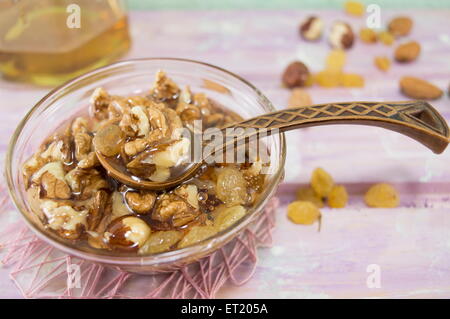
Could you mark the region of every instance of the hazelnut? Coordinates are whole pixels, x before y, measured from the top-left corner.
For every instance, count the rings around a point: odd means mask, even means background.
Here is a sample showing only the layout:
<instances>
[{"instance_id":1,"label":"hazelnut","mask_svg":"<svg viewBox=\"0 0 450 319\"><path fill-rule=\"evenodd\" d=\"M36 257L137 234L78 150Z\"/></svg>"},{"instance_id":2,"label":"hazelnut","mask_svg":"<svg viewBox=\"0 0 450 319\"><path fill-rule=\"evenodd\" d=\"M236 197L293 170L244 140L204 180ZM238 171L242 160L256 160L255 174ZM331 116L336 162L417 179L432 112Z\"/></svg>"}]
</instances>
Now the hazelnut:
<instances>
[{"instance_id":1,"label":"hazelnut","mask_svg":"<svg viewBox=\"0 0 450 319\"><path fill-rule=\"evenodd\" d=\"M406 62L411 62L415 60L419 56L421 49L420 44L414 41L412 41L399 45L395 51L395 57L396 61L403 63Z\"/></svg>"},{"instance_id":2,"label":"hazelnut","mask_svg":"<svg viewBox=\"0 0 450 319\"><path fill-rule=\"evenodd\" d=\"M285 86L289 88L299 87L304 86L309 77L309 71L305 64L299 61L294 61L288 65L284 72L282 76L282 81Z\"/></svg>"},{"instance_id":3,"label":"hazelnut","mask_svg":"<svg viewBox=\"0 0 450 319\"><path fill-rule=\"evenodd\" d=\"M411 30L413 25L413 20L408 17L401 16L395 18L390 21L388 25L388 29L393 35L397 37L400 36L405 36L409 34Z\"/></svg>"},{"instance_id":4,"label":"hazelnut","mask_svg":"<svg viewBox=\"0 0 450 319\"><path fill-rule=\"evenodd\" d=\"M312 41L317 40L321 37L323 29L323 24L324 26L322 19L319 18L315 16L311 16L306 19L303 23L301 23L299 31L302 38L308 41Z\"/></svg>"},{"instance_id":5,"label":"hazelnut","mask_svg":"<svg viewBox=\"0 0 450 319\"><path fill-rule=\"evenodd\" d=\"M126 250L137 249L143 246L147 240L151 233L150 227L141 219L137 217L131 216L124 216L113 221L107 228L105 234L105 238L109 245L117 249Z\"/></svg>"},{"instance_id":6,"label":"hazelnut","mask_svg":"<svg viewBox=\"0 0 450 319\"><path fill-rule=\"evenodd\" d=\"M353 45L355 36L349 24L340 21L333 23L329 36L329 42L332 47L338 49L350 49Z\"/></svg>"}]
</instances>

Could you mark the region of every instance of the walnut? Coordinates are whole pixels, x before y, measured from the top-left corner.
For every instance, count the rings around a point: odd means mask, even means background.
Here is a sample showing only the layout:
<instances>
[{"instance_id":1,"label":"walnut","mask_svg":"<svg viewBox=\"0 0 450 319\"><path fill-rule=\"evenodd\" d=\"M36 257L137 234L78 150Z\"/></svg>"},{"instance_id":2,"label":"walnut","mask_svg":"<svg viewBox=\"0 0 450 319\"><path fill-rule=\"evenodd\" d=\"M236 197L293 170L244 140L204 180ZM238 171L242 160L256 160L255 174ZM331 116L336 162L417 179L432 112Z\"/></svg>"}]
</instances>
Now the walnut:
<instances>
[{"instance_id":1,"label":"walnut","mask_svg":"<svg viewBox=\"0 0 450 319\"><path fill-rule=\"evenodd\" d=\"M99 190L95 193L91 209L90 210L87 219L88 230L96 230L105 214L111 210L111 204L109 200L110 198L109 194L104 190Z\"/></svg>"},{"instance_id":2,"label":"walnut","mask_svg":"<svg viewBox=\"0 0 450 319\"><path fill-rule=\"evenodd\" d=\"M100 163L97 156L95 152L90 152L88 155L81 160L80 161L77 166L78 167L83 169L87 169L92 168L99 165Z\"/></svg>"},{"instance_id":3,"label":"walnut","mask_svg":"<svg viewBox=\"0 0 450 319\"><path fill-rule=\"evenodd\" d=\"M65 181L57 178L51 173L47 170L41 177L41 197L55 199L69 199L71 196L71 192L70 188Z\"/></svg>"},{"instance_id":4,"label":"walnut","mask_svg":"<svg viewBox=\"0 0 450 319\"><path fill-rule=\"evenodd\" d=\"M133 211L139 214L144 214L149 212L153 207L156 200L156 194L152 192L145 192L143 191L139 192L130 191L126 193L125 198L128 205Z\"/></svg>"},{"instance_id":5,"label":"walnut","mask_svg":"<svg viewBox=\"0 0 450 319\"><path fill-rule=\"evenodd\" d=\"M153 130L160 130L163 136L166 136L169 127L167 121L167 120L162 110L159 109L154 107L150 107L147 109L149 117L148 118L150 122L151 128ZM170 109L168 109L164 111L168 111Z\"/></svg>"},{"instance_id":6,"label":"walnut","mask_svg":"<svg viewBox=\"0 0 450 319\"><path fill-rule=\"evenodd\" d=\"M180 227L189 223L195 220L199 215L200 211L192 206L183 198L173 193L169 194L162 194L157 202L156 207L152 214L152 219L164 223L168 224L174 227Z\"/></svg>"},{"instance_id":7,"label":"walnut","mask_svg":"<svg viewBox=\"0 0 450 319\"><path fill-rule=\"evenodd\" d=\"M41 167L45 164L45 161L38 155L40 154L34 154L32 157L25 162L22 169L22 173L26 188L30 187L32 175L36 173L39 169Z\"/></svg>"},{"instance_id":8,"label":"walnut","mask_svg":"<svg viewBox=\"0 0 450 319\"><path fill-rule=\"evenodd\" d=\"M31 180L35 185L40 185L41 191L41 197L44 197L58 199L67 199L71 197L71 193L70 189L65 180L65 173L61 162L51 162L46 164L33 174Z\"/></svg>"},{"instance_id":9,"label":"walnut","mask_svg":"<svg viewBox=\"0 0 450 319\"><path fill-rule=\"evenodd\" d=\"M169 78L167 76L164 72L160 70L156 73L155 80L153 86L150 91L152 96L159 101L162 101L174 99L178 96L179 92L178 86Z\"/></svg>"},{"instance_id":10,"label":"walnut","mask_svg":"<svg viewBox=\"0 0 450 319\"><path fill-rule=\"evenodd\" d=\"M60 205L60 204L54 201L48 200L44 200L41 204L41 208L45 215L49 228L50 228L58 232L59 235L67 239L78 239L82 235L83 231L86 227L87 220L88 210L76 210L72 207L64 204Z\"/></svg>"},{"instance_id":11,"label":"walnut","mask_svg":"<svg viewBox=\"0 0 450 319\"><path fill-rule=\"evenodd\" d=\"M182 163L190 150L190 140L187 138L183 138L178 141L173 142L166 146L166 147L151 154L152 158L149 161L159 167L165 167L167 168L176 166Z\"/></svg>"},{"instance_id":12,"label":"walnut","mask_svg":"<svg viewBox=\"0 0 450 319\"><path fill-rule=\"evenodd\" d=\"M83 158L87 156L91 149L92 142L92 138L89 134L85 133L77 133L74 135L75 153L75 158L79 161L83 159Z\"/></svg>"},{"instance_id":13,"label":"walnut","mask_svg":"<svg viewBox=\"0 0 450 319\"><path fill-rule=\"evenodd\" d=\"M174 193L182 198L187 201L190 205L196 209L200 208L199 207L198 197L198 190L196 185L188 184L190 185L187 184L180 186L174 190Z\"/></svg>"},{"instance_id":14,"label":"walnut","mask_svg":"<svg viewBox=\"0 0 450 319\"><path fill-rule=\"evenodd\" d=\"M121 193L117 191L114 191L111 196L112 198L112 218L117 218L126 215L130 214L130 212L125 202Z\"/></svg>"},{"instance_id":15,"label":"walnut","mask_svg":"<svg viewBox=\"0 0 450 319\"><path fill-rule=\"evenodd\" d=\"M111 96L102 88L98 88L96 89L95 89L90 99L91 108L91 112L93 116L99 120L104 120L108 118L108 107L111 101Z\"/></svg>"},{"instance_id":16,"label":"walnut","mask_svg":"<svg viewBox=\"0 0 450 319\"><path fill-rule=\"evenodd\" d=\"M82 117L78 117L74 119L71 125L71 134L75 136L76 134L81 133L86 133L89 131L88 128L88 121L86 118Z\"/></svg>"},{"instance_id":17,"label":"walnut","mask_svg":"<svg viewBox=\"0 0 450 319\"><path fill-rule=\"evenodd\" d=\"M163 182L168 180L170 176L170 169L168 168L155 166L155 171L147 178L150 179L151 181L158 182Z\"/></svg>"},{"instance_id":18,"label":"walnut","mask_svg":"<svg viewBox=\"0 0 450 319\"><path fill-rule=\"evenodd\" d=\"M69 172L65 177L70 187L79 200L84 200L92 197L98 190L103 189L109 189L110 187L108 183L100 174L96 169L81 169L77 167Z\"/></svg>"},{"instance_id":19,"label":"walnut","mask_svg":"<svg viewBox=\"0 0 450 319\"><path fill-rule=\"evenodd\" d=\"M175 110L168 108L166 108L164 112L166 116L168 123L168 129L165 134L165 137L170 138L175 140L180 138L182 133L181 129L183 128L183 124L180 118L177 114Z\"/></svg>"},{"instance_id":20,"label":"walnut","mask_svg":"<svg viewBox=\"0 0 450 319\"><path fill-rule=\"evenodd\" d=\"M140 138L127 142L124 146L124 150L125 154L129 156L133 156L145 150L149 144L148 140L144 138Z\"/></svg>"},{"instance_id":21,"label":"walnut","mask_svg":"<svg viewBox=\"0 0 450 319\"><path fill-rule=\"evenodd\" d=\"M200 110L198 106L191 104L192 100L192 94L188 85L182 91L179 98L177 106L175 110L177 114L184 123L189 122L200 119L202 115Z\"/></svg>"},{"instance_id":22,"label":"walnut","mask_svg":"<svg viewBox=\"0 0 450 319\"><path fill-rule=\"evenodd\" d=\"M48 159L50 160L57 161L61 160L62 156L61 150L62 146L62 141L54 141L49 144L41 154L40 157L44 159Z\"/></svg>"}]
</instances>

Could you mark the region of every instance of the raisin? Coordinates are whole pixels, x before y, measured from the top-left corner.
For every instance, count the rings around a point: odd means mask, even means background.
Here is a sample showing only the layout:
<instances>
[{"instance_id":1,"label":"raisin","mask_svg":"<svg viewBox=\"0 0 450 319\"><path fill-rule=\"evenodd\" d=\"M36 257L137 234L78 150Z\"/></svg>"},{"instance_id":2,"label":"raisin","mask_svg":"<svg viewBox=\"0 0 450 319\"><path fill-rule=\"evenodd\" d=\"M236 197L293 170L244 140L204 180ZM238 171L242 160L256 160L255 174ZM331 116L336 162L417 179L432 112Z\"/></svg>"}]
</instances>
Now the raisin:
<instances>
[{"instance_id":1,"label":"raisin","mask_svg":"<svg viewBox=\"0 0 450 319\"><path fill-rule=\"evenodd\" d=\"M389 32L387 31L383 31L379 33L378 37L381 42L386 45L392 45L395 39L393 35Z\"/></svg>"},{"instance_id":2,"label":"raisin","mask_svg":"<svg viewBox=\"0 0 450 319\"><path fill-rule=\"evenodd\" d=\"M348 73L349 74L342 74L340 78L340 84L345 87L364 87L364 79L361 75Z\"/></svg>"},{"instance_id":3,"label":"raisin","mask_svg":"<svg viewBox=\"0 0 450 319\"><path fill-rule=\"evenodd\" d=\"M296 107L309 106L313 104L312 101L311 97L307 91L300 88L294 88L288 102L288 107Z\"/></svg>"},{"instance_id":4,"label":"raisin","mask_svg":"<svg viewBox=\"0 0 450 319\"><path fill-rule=\"evenodd\" d=\"M372 186L370 188L366 193L364 197L365 202L369 207L388 208L393 208L399 206L399 197L398 193L395 188L391 185L384 183L380 183Z\"/></svg>"},{"instance_id":5,"label":"raisin","mask_svg":"<svg viewBox=\"0 0 450 319\"><path fill-rule=\"evenodd\" d=\"M375 57L374 62L378 69L385 72L389 70L390 68L391 63L388 57L384 56L378 56L380 57Z\"/></svg>"},{"instance_id":6,"label":"raisin","mask_svg":"<svg viewBox=\"0 0 450 319\"><path fill-rule=\"evenodd\" d=\"M299 189L298 190L296 196L297 200L310 202L314 204L319 208L323 208L325 206L321 197L317 195L312 187L304 187Z\"/></svg>"},{"instance_id":7,"label":"raisin","mask_svg":"<svg viewBox=\"0 0 450 319\"><path fill-rule=\"evenodd\" d=\"M378 38L378 36L376 32L373 29L369 28L364 28L360 30L360 38L363 42L368 43L373 43L377 42Z\"/></svg>"},{"instance_id":8,"label":"raisin","mask_svg":"<svg viewBox=\"0 0 450 319\"><path fill-rule=\"evenodd\" d=\"M315 81L319 86L327 88L330 88L339 86L340 82L341 75L339 72L335 72L329 71L325 70L327 71L322 71L316 74L315 77Z\"/></svg>"},{"instance_id":9,"label":"raisin","mask_svg":"<svg viewBox=\"0 0 450 319\"><path fill-rule=\"evenodd\" d=\"M326 70L334 72L341 72L345 64L346 60L346 55L343 49L335 49L331 50L326 59Z\"/></svg>"},{"instance_id":10,"label":"raisin","mask_svg":"<svg viewBox=\"0 0 450 319\"><path fill-rule=\"evenodd\" d=\"M342 208L346 206L348 201L348 194L346 188L342 185L335 185L331 190L328 196L328 205L332 208Z\"/></svg>"},{"instance_id":11,"label":"raisin","mask_svg":"<svg viewBox=\"0 0 450 319\"><path fill-rule=\"evenodd\" d=\"M362 16L364 13L365 9L364 4L358 1L347 1L344 6L345 10L346 13L351 15L358 16Z\"/></svg>"},{"instance_id":12,"label":"raisin","mask_svg":"<svg viewBox=\"0 0 450 319\"><path fill-rule=\"evenodd\" d=\"M294 201L288 205L287 210L287 216L293 223L306 225L310 225L320 219L321 215L320 211L313 203L306 201Z\"/></svg>"},{"instance_id":13,"label":"raisin","mask_svg":"<svg viewBox=\"0 0 450 319\"><path fill-rule=\"evenodd\" d=\"M314 190L318 196L323 197L327 197L331 190L334 185L334 183L333 179L330 174L329 174L323 169L319 167L314 170L311 177L311 185Z\"/></svg>"}]
</instances>

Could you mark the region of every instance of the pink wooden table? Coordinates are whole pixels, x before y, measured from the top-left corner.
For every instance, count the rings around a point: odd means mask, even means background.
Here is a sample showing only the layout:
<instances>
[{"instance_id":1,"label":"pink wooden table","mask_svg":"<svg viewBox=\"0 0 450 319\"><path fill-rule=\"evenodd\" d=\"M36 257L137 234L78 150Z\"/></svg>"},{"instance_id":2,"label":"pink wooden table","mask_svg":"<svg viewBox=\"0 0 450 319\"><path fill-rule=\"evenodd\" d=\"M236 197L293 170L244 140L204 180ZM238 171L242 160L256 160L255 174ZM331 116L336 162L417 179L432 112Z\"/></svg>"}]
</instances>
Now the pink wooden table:
<instances>
[{"instance_id":1,"label":"pink wooden table","mask_svg":"<svg viewBox=\"0 0 450 319\"><path fill-rule=\"evenodd\" d=\"M288 133L288 154L285 183L281 187L279 194L282 204L278 212L273 247L259 250L259 265L253 279L241 287L225 286L217 297L231 298L366 297L450 297L450 150L438 157L418 144L398 134L375 128L356 126L329 126ZM193 11L131 12L131 31L134 41L132 49L126 58L157 56L167 56L197 59L218 65L241 75L256 85L280 108L286 105L289 92L280 86L280 74L287 63L296 58L303 60L314 72L321 69L328 50L326 43L310 44L301 41L297 34L298 22L313 11L285 11ZM392 48L381 45L366 45L358 42L348 54L347 71L364 75L367 83L364 89L330 89L312 88L310 92L315 103L358 100L405 100L398 90L397 82L400 76L408 74L426 78L443 88L448 86L450 79L450 10L402 11L415 19L415 27L411 36L422 44L422 56L412 65L396 65L385 75L373 66L373 56L383 54L392 55ZM299 185L307 183L311 170L319 165L331 172L337 182L345 184L350 190L351 201L349 207L340 210L324 209L322 229L320 234L315 226L305 227L292 224L286 219L285 205L294 198L294 192ZM0 154L3 161L7 144L14 128L25 113L48 90L27 85L0 81L1 120L0 125ZM396 184L401 193L401 207L396 209L369 209L364 206L361 196L370 183L386 181ZM329 24L336 19L346 19L355 29L364 24L364 19L348 17L337 11L315 11ZM19 297L20 295L8 278L8 269L0 269L0 297ZM380 270L380 288L367 287L368 266L373 264ZM450 99L446 96L432 104L450 120ZM15 211L1 213L3 225L18 218ZM386 21L398 12L382 10L382 20Z\"/></svg>"}]
</instances>

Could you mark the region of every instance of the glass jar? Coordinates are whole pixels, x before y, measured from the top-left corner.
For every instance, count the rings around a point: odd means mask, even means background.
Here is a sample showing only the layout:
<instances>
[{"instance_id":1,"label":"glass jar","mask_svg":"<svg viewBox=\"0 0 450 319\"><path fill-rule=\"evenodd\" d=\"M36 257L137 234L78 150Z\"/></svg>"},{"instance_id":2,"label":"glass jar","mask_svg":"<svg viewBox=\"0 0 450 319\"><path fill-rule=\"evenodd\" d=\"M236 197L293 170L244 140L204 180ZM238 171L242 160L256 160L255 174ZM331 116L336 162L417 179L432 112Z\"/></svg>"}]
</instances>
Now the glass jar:
<instances>
[{"instance_id":1,"label":"glass jar","mask_svg":"<svg viewBox=\"0 0 450 319\"><path fill-rule=\"evenodd\" d=\"M162 69L180 86L189 85L194 92L203 92L222 105L246 118L252 117L275 110L269 100L254 86L238 76L220 68L200 62L178 59L160 59L156 58L124 61L104 67L83 75L55 89L35 105L18 126L9 145L6 161L6 175L10 193L15 204L29 225L41 239L69 254L96 262L119 267L124 270L141 273L149 273L174 270L187 264L196 261L218 249L235 237L262 213L266 204L273 196L282 178L286 152L284 134L265 137L264 143L268 147L270 158L270 168L265 188L254 205L245 216L229 228L211 237L191 246L184 248L152 255L129 257L115 255L111 252L86 249L66 241L44 229L41 222L36 219L27 200L23 177L21 171L23 164L39 147L43 140L63 124L68 122L76 115L86 111L89 104L88 100L95 88L102 87L112 94L123 95L138 94L148 90L157 70Z\"/></svg>"},{"instance_id":2,"label":"glass jar","mask_svg":"<svg viewBox=\"0 0 450 319\"><path fill-rule=\"evenodd\" d=\"M130 42L126 12L122 0L5 0L0 3L0 71L6 79L27 81L42 85L55 85L81 74L91 69L105 65L124 53L130 48Z\"/></svg>"}]
</instances>

